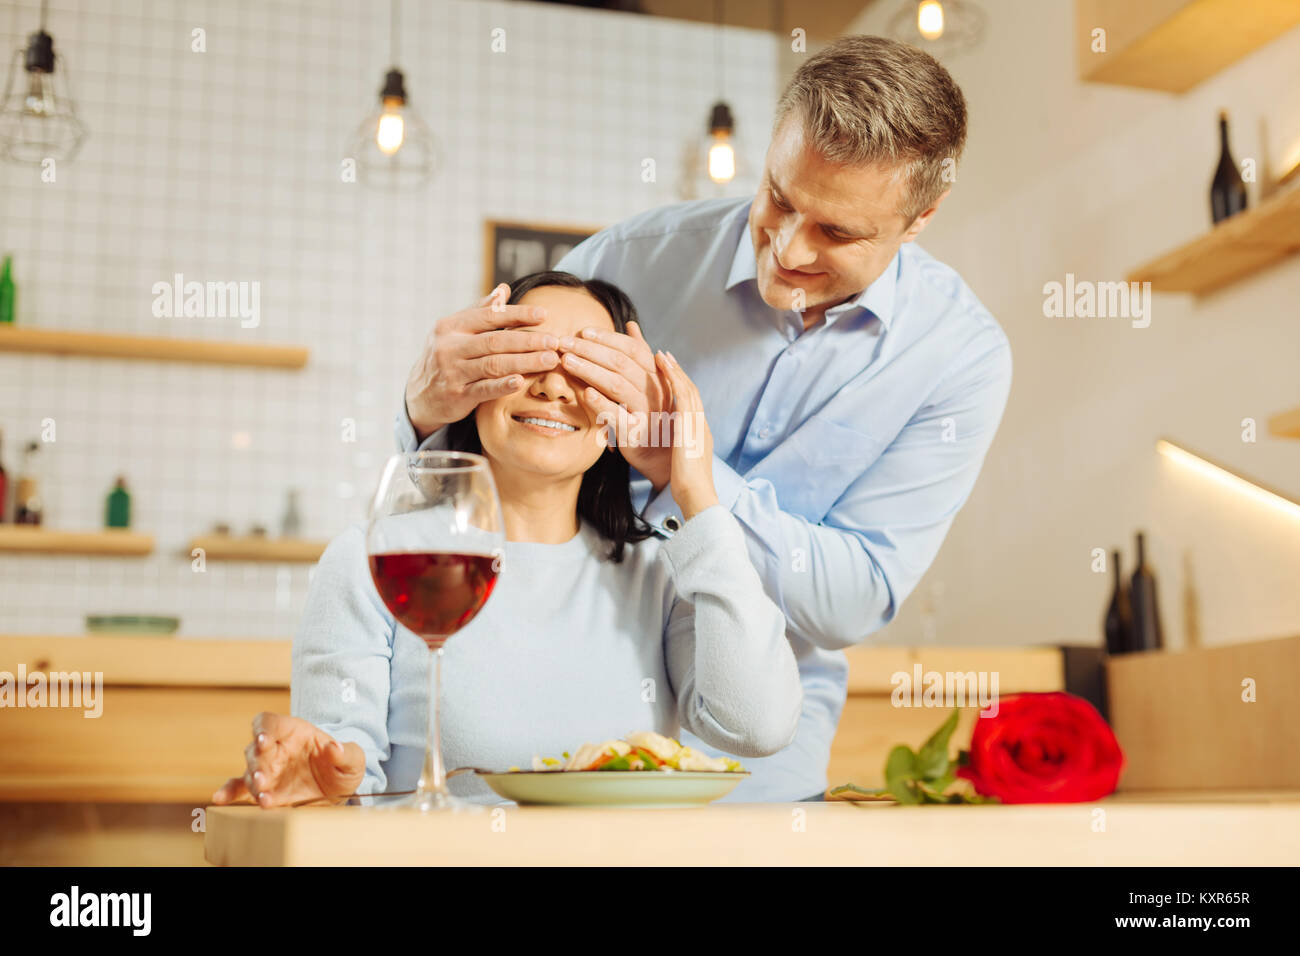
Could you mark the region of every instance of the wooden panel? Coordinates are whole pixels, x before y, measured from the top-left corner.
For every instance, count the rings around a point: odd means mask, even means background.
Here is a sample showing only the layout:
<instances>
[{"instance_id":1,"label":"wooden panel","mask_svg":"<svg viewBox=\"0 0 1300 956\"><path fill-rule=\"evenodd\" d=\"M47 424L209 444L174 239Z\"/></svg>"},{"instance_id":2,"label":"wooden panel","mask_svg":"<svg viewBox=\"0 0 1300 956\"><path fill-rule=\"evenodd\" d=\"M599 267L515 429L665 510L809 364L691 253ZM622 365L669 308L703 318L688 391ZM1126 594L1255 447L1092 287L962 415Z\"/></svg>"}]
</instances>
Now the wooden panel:
<instances>
[{"instance_id":1,"label":"wooden panel","mask_svg":"<svg viewBox=\"0 0 1300 956\"><path fill-rule=\"evenodd\" d=\"M282 639L259 641L189 638L102 636L83 637L57 636L0 636L0 670L16 674L20 663L29 671L77 671L103 672L105 684L207 687L266 687L288 689L291 671L291 641Z\"/></svg>"},{"instance_id":2,"label":"wooden panel","mask_svg":"<svg viewBox=\"0 0 1300 956\"><path fill-rule=\"evenodd\" d=\"M245 536L208 535L194 538L189 544L189 552L199 547L205 551L205 560L228 560L287 563L291 562L316 563L329 542L323 541Z\"/></svg>"},{"instance_id":3,"label":"wooden panel","mask_svg":"<svg viewBox=\"0 0 1300 956\"><path fill-rule=\"evenodd\" d=\"M204 866L203 845L202 818L193 815L202 804L104 804L82 803L0 804L0 866Z\"/></svg>"},{"instance_id":4,"label":"wooden panel","mask_svg":"<svg viewBox=\"0 0 1300 956\"><path fill-rule=\"evenodd\" d=\"M1295 681L1300 672L1300 636L1175 653L1140 653L1110 659L1107 664L1112 725L1128 760L1123 782L1125 789L1300 788L1300 696L1295 693ZM1244 703L1242 681L1248 677L1256 683L1256 702Z\"/></svg>"},{"instance_id":5,"label":"wooden panel","mask_svg":"<svg viewBox=\"0 0 1300 956\"><path fill-rule=\"evenodd\" d=\"M262 810L254 807L215 807L208 810L205 858L221 865L427 866L483 865L608 866L665 865L817 865L966 867L972 864L1051 866L1092 865L1292 865L1300 856L1300 796L1292 792L1287 800L1269 803L1127 802L1119 795L1096 802L1106 810L1105 831L1095 832L1089 824L1092 805L952 806L903 807L872 803L720 804L698 809L657 810L512 807L484 815L432 814L422 818L355 807Z\"/></svg>"},{"instance_id":6,"label":"wooden panel","mask_svg":"<svg viewBox=\"0 0 1300 956\"><path fill-rule=\"evenodd\" d=\"M1300 189L1292 189L1217 224L1210 231L1131 272L1127 277L1128 282L1150 282L1153 292L1190 292L1200 296L1209 293L1276 263L1300 250Z\"/></svg>"},{"instance_id":7,"label":"wooden panel","mask_svg":"<svg viewBox=\"0 0 1300 956\"><path fill-rule=\"evenodd\" d=\"M1063 656L1058 647L1007 647L991 648L875 646L860 645L845 651L850 665L848 693L890 694L894 688L893 675L900 672L913 675L918 664L923 672L932 671L943 673L979 671L998 674L999 693L1056 690L1063 688Z\"/></svg>"},{"instance_id":8,"label":"wooden panel","mask_svg":"<svg viewBox=\"0 0 1300 956\"><path fill-rule=\"evenodd\" d=\"M114 686L104 687L102 716L88 720L81 708L12 709L0 721L0 801L190 802L194 806L205 806L216 787L243 768L242 751L251 738L251 721L259 711L289 712L290 692L272 688L207 690Z\"/></svg>"},{"instance_id":9,"label":"wooden panel","mask_svg":"<svg viewBox=\"0 0 1300 956\"><path fill-rule=\"evenodd\" d=\"M1076 54L1081 80L1174 92L1187 90L1300 24L1300 3L1289 0L1076 0ZM1106 29L1106 53L1092 52L1092 34L1094 28Z\"/></svg>"},{"instance_id":10,"label":"wooden panel","mask_svg":"<svg viewBox=\"0 0 1300 956\"><path fill-rule=\"evenodd\" d=\"M149 554L154 549L154 539L152 535L133 532L127 529L107 529L91 532L76 532L50 529L42 526L0 525L0 551L67 554L97 556L137 556Z\"/></svg>"},{"instance_id":11,"label":"wooden panel","mask_svg":"<svg viewBox=\"0 0 1300 956\"><path fill-rule=\"evenodd\" d=\"M305 347L273 344L240 343L217 340L195 340L8 326L0 326L0 351L180 362L296 369L304 367L310 354Z\"/></svg>"}]
</instances>

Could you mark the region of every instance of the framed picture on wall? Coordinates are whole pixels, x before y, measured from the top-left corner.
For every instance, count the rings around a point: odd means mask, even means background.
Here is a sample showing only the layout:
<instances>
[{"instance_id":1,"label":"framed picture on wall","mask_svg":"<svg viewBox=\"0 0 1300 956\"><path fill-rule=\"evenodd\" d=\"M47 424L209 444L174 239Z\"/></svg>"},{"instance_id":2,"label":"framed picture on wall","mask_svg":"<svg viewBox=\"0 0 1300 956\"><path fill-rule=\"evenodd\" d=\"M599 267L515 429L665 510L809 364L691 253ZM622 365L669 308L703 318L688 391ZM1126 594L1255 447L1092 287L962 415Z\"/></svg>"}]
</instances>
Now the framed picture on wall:
<instances>
[{"instance_id":1,"label":"framed picture on wall","mask_svg":"<svg viewBox=\"0 0 1300 956\"><path fill-rule=\"evenodd\" d=\"M509 283L522 276L530 273L554 268L563 256L575 246L601 228L531 222L487 220L485 224L485 261L483 294L487 294L501 282Z\"/></svg>"}]
</instances>

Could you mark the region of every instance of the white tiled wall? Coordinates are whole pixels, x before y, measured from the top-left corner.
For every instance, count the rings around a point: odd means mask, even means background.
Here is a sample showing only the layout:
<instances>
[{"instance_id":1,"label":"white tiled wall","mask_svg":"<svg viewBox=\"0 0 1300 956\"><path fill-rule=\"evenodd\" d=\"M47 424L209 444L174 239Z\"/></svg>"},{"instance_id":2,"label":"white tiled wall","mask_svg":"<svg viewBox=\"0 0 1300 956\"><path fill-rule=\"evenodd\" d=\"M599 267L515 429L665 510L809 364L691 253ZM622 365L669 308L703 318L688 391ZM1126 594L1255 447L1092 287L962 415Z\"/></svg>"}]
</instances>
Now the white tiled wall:
<instances>
[{"instance_id":1,"label":"white tiled wall","mask_svg":"<svg viewBox=\"0 0 1300 956\"><path fill-rule=\"evenodd\" d=\"M312 357L301 372L0 353L0 423L5 467L15 475L22 445L52 419L55 440L41 447L47 526L74 529L99 528L114 475L125 474L133 495L133 527L156 534L157 552L141 559L0 555L0 633L81 633L85 613L179 614L184 636L283 637L294 632L310 567L209 562L205 573L192 572L186 542L223 520L240 533L256 522L276 532L287 488L299 487L305 537L329 537L360 516L384 458L394 450L391 425L407 370L432 321L479 297L484 218L603 224L680 197L678 167L685 143L700 133L715 95L712 27L675 21L530 3L403 0L400 57L413 103L440 138L448 165L423 194L392 196L342 182L338 171L348 137L372 106L388 65L388 4L340 0L52 0L48 22L90 135L79 156L44 184L34 168L0 164L0 250L13 252L22 325L307 345ZM774 37L728 28L725 85L751 163L762 160L776 89ZM260 282L261 324L243 329L236 318L154 318L152 285L177 273L189 280ZM38 3L26 0L0 7L0 53L19 48L37 24ZM641 181L644 157L657 159L658 182ZM506 52L490 52L493 29L505 29ZM342 442L342 420L356 420L356 443ZM206 31L206 52L191 51L194 29Z\"/></svg>"}]
</instances>

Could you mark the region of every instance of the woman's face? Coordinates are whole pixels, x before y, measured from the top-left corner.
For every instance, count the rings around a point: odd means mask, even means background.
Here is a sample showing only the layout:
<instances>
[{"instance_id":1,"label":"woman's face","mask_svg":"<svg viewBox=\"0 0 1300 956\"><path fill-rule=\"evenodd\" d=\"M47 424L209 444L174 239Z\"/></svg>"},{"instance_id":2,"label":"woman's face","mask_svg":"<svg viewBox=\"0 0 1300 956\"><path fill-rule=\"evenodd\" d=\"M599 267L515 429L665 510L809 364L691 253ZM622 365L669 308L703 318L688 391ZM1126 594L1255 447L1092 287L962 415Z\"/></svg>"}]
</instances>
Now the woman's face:
<instances>
[{"instance_id":1,"label":"woman's face","mask_svg":"<svg viewBox=\"0 0 1300 956\"><path fill-rule=\"evenodd\" d=\"M523 384L514 393L481 403L476 410L476 424L484 454L502 466L559 479L584 474L606 450L605 427L596 423L597 413L583 399L587 383L571 374L560 364L548 371L522 374ZM546 307L548 315L539 323L522 328L575 338L587 326L614 331L614 323L604 307L583 289L545 285L527 292L518 304ZM562 423L573 430L523 423L522 418L541 418Z\"/></svg>"}]
</instances>

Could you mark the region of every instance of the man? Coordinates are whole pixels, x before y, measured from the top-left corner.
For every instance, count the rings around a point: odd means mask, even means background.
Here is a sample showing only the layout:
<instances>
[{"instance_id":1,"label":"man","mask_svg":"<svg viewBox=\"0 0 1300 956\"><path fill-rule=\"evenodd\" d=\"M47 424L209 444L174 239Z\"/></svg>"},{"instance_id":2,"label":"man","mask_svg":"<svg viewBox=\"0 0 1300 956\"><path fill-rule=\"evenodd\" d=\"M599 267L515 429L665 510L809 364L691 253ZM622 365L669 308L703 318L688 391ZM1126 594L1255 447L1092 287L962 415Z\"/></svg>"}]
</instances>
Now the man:
<instances>
[{"instance_id":1,"label":"man","mask_svg":"<svg viewBox=\"0 0 1300 956\"><path fill-rule=\"evenodd\" d=\"M967 134L964 97L942 65L914 47L874 36L841 37L804 63L781 96L761 183L754 198L687 202L646 212L602 231L573 249L556 268L618 284L645 319L645 333L560 341L528 329L533 309L480 305L440 320L409 380L396 430L401 448L441 447L439 428L468 414L481 401L514 391L509 376L562 367L591 386L583 396L599 410L661 411L650 344L675 354L699 388L714 441L713 471L720 501L738 517L766 589L785 612L804 687L804 708L795 741L776 756L745 761L754 777L733 796L745 801L820 799L831 745L845 698L848 666L843 651L890 623L929 565L970 492L1005 409L1013 369L1006 335L957 274L913 244L946 197ZM657 449L622 446L633 471L633 503L662 536L681 526ZM684 733L684 742L710 753L714 750Z\"/></svg>"}]
</instances>

